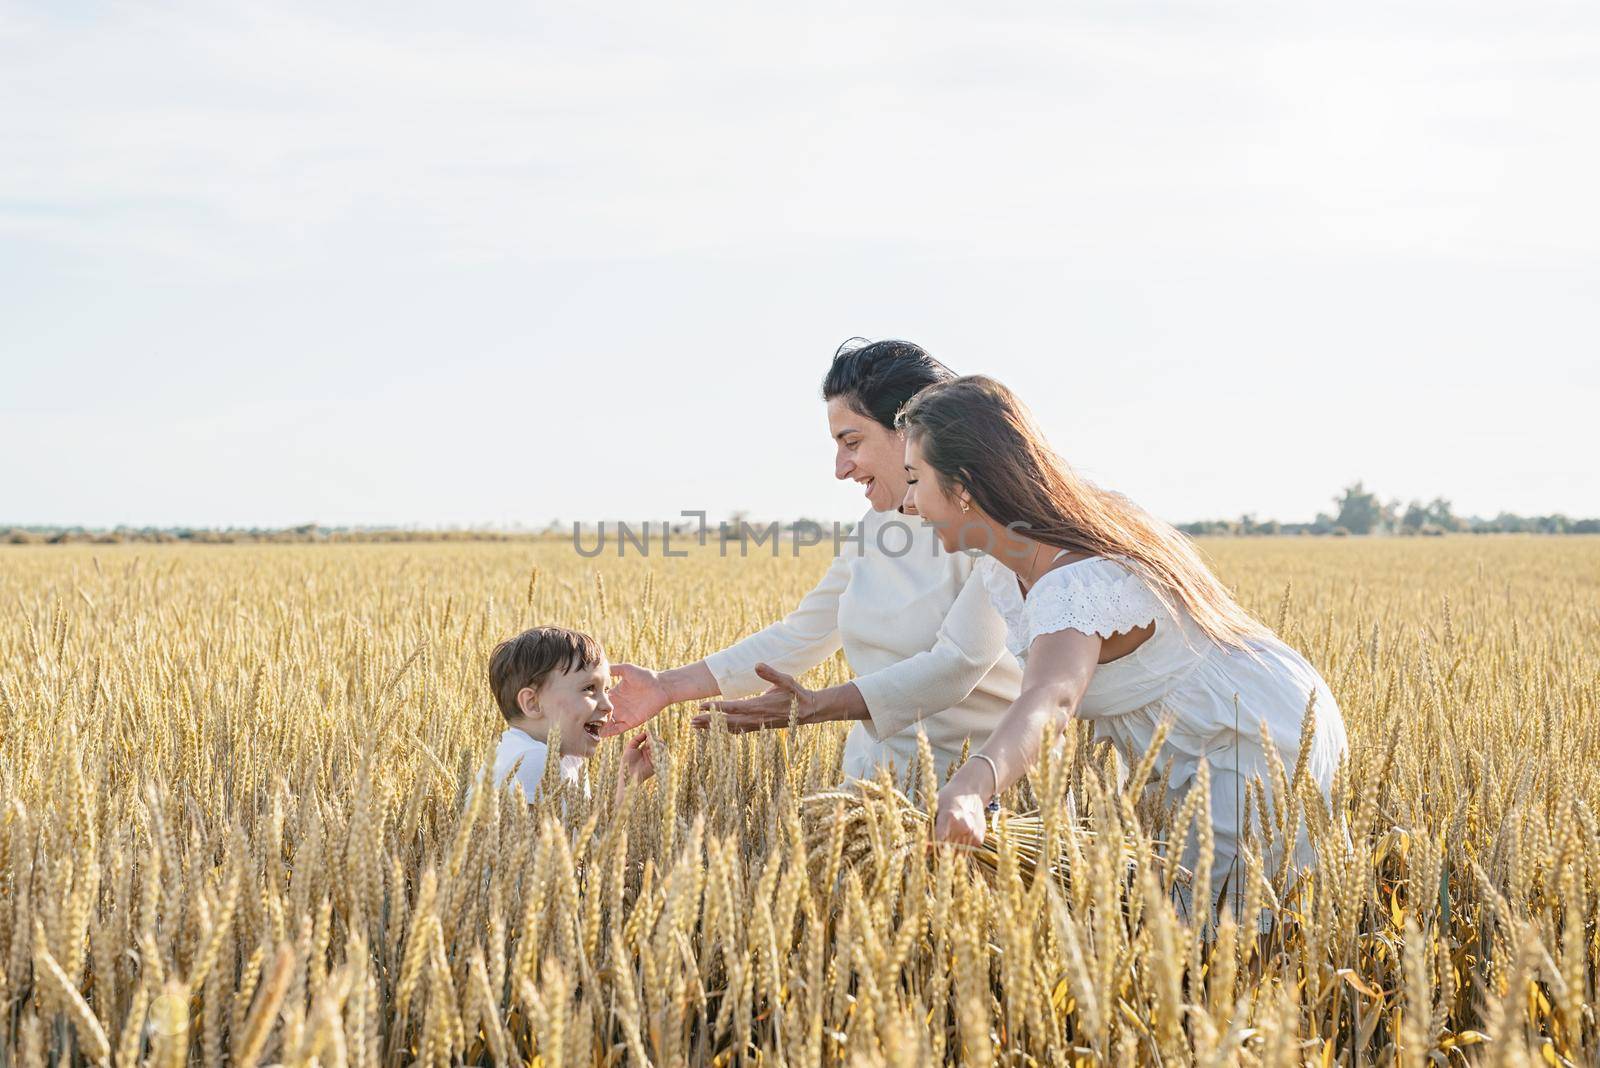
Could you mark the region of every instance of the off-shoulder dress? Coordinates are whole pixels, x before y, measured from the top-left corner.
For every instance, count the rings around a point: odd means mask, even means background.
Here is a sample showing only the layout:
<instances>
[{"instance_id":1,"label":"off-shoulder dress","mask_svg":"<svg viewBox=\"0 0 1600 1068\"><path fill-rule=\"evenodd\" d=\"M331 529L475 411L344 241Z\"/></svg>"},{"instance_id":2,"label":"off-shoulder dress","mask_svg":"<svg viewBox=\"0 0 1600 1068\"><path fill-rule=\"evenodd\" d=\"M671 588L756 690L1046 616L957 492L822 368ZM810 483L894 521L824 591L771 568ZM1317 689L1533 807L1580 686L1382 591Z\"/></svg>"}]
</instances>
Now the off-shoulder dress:
<instances>
[{"instance_id":1,"label":"off-shoulder dress","mask_svg":"<svg viewBox=\"0 0 1600 1068\"><path fill-rule=\"evenodd\" d=\"M1038 635L1069 629L1106 638L1154 623L1156 631L1130 654L1097 666L1075 714L1093 722L1096 736L1109 738L1131 764L1146 752L1163 718L1172 720L1157 767L1172 758L1169 801L1176 804L1189 790L1202 759L1208 763L1215 848L1211 892L1215 894L1227 883L1236 893L1243 884L1243 873L1235 873L1249 780L1259 775L1270 797L1273 779L1262 739L1262 725L1289 773L1294 769L1307 705L1314 697L1314 731L1306 769L1326 798L1348 741L1341 711L1322 676L1301 654L1277 638L1249 641L1254 654L1221 646L1207 636L1180 601L1168 606L1132 567L1113 558L1091 557L1047 571L1024 596L1014 573L993 557L984 557L978 569L1007 630L1007 648L1024 663ZM1300 869L1310 865L1315 858L1302 826L1292 862ZM1193 868L1198 846L1191 837L1180 862ZM1265 857L1271 874L1282 854L1275 848Z\"/></svg>"}]
</instances>

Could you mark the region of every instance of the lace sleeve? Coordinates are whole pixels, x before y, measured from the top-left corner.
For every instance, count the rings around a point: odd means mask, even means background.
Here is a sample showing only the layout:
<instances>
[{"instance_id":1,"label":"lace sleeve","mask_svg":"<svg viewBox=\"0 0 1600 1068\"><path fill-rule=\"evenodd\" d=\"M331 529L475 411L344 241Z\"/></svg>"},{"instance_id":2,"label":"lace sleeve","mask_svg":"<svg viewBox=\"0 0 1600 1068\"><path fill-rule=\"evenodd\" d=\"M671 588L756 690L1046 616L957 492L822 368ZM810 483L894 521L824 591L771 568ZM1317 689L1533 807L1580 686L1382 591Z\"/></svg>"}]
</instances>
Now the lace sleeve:
<instances>
[{"instance_id":1,"label":"lace sleeve","mask_svg":"<svg viewBox=\"0 0 1600 1068\"><path fill-rule=\"evenodd\" d=\"M1166 608L1138 575L1114 561L1101 558L1081 562L1049 572L1039 580L1025 601L1027 643L1039 635L1069 629L1106 638L1153 623L1166 616Z\"/></svg>"}]
</instances>

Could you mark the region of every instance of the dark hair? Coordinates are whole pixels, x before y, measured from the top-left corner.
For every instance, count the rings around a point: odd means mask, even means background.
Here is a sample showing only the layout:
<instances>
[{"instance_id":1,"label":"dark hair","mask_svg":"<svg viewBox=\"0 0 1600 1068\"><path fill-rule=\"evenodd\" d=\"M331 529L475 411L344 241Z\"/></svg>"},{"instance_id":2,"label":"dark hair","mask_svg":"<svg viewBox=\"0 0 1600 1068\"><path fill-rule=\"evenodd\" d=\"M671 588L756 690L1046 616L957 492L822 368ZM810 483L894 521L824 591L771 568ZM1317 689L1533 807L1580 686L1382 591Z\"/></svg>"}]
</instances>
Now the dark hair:
<instances>
[{"instance_id":1,"label":"dark hair","mask_svg":"<svg viewBox=\"0 0 1600 1068\"><path fill-rule=\"evenodd\" d=\"M852 409L893 431L898 411L920 390L931 385L952 380L955 374L920 346L908 341L891 339L874 341L854 336L838 346L822 386L823 399L843 398Z\"/></svg>"},{"instance_id":2,"label":"dark hair","mask_svg":"<svg viewBox=\"0 0 1600 1068\"><path fill-rule=\"evenodd\" d=\"M589 669L597 665L604 655L599 642L588 634L560 627L546 626L533 628L498 644L489 657L488 672L490 687L504 717L510 720L522 714L517 702L517 693L525 687L538 688L553 672Z\"/></svg>"}]
</instances>

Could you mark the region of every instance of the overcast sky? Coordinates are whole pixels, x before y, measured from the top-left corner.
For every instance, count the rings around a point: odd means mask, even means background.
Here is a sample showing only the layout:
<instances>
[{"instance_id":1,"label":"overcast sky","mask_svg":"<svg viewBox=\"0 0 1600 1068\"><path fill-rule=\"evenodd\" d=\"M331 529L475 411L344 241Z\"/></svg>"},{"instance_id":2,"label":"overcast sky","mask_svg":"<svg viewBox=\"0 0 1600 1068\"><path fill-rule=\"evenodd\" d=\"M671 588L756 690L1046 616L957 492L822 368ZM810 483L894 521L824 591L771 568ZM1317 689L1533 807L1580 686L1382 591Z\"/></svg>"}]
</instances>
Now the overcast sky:
<instances>
[{"instance_id":1,"label":"overcast sky","mask_svg":"<svg viewBox=\"0 0 1600 1068\"><path fill-rule=\"evenodd\" d=\"M962 372L988 372L1018 389L1077 468L1172 520L1241 514L1306 520L1357 477L1388 497L1452 497L1459 511L1600 515L1595 413L1600 406L1600 6L1592 2L847 4L524 3L434 5L0 2L0 524L501 524L706 511L852 519L866 507L855 485L835 483L819 384L835 345L850 335L910 337Z\"/></svg>"}]
</instances>

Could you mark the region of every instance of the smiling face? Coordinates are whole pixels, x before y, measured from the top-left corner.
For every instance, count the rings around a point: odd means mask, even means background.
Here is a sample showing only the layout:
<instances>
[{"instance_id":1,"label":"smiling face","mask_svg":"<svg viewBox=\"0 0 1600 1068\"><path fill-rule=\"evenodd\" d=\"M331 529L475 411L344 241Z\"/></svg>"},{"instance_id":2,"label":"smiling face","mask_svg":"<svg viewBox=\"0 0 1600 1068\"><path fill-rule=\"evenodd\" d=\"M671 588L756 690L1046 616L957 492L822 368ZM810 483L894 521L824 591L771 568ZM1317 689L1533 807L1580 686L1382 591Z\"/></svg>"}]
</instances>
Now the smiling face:
<instances>
[{"instance_id":1,"label":"smiling face","mask_svg":"<svg viewBox=\"0 0 1600 1068\"><path fill-rule=\"evenodd\" d=\"M902 457L907 486L902 510L909 515L917 515L933 525L941 545L948 553L972 548L985 549L989 547L988 527L980 512L968 500L969 510L963 513L960 502L969 498L963 487L947 485L941 475L924 461L917 432L906 436Z\"/></svg>"},{"instance_id":2,"label":"smiling face","mask_svg":"<svg viewBox=\"0 0 1600 1068\"><path fill-rule=\"evenodd\" d=\"M525 686L518 694L518 702L527 723L520 728L539 740L548 742L553 727L559 726L561 754L585 757L593 754L600 736L600 727L610 716L612 708L608 695L610 664L603 658L592 667L552 672L537 689Z\"/></svg>"},{"instance_id":3,"label":"smiling face","mask_svg":"<svg viewBox=\"0 0 1600 1068\"><path fill-rule=\"evenodd\" d=\"M898 506L905 493L905 478L903 452L899 434L851 407L846 397L840 396L827 401L829 428L836 445L836 479L857 481L861 485L872 508L877 511L890 511Z\"/></svg>"}]
</instances>

